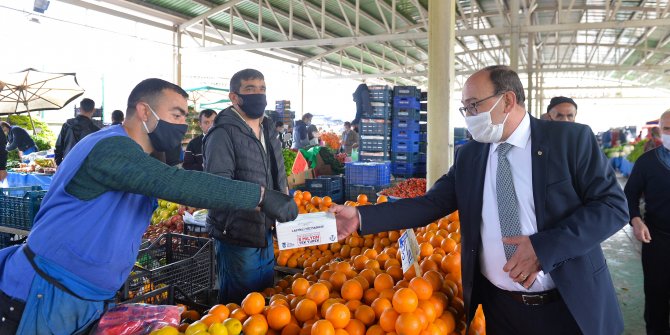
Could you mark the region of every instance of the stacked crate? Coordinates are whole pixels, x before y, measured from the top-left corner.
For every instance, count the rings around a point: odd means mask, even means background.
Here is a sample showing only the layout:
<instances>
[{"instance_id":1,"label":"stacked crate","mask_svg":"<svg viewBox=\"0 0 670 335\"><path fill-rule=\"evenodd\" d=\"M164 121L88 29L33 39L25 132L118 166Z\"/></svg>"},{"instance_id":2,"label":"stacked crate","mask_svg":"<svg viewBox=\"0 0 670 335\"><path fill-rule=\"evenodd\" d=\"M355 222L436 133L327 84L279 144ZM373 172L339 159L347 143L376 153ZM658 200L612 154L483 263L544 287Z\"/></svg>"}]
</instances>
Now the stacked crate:
<instances>
[{"instance_id":1,"label":"stacked crate","mask_svg":"<svg viewBox=\"0 0 670 335\"><path fill-rule=\"evenodd\" d=\"M426 145L427 113L421 112L421 92L416 86L395 86L394 91L392 137L392 166L391 171L394 176L402 178L419 177L424 177L426 172Z\"/></svg>"},{"instance_id":2,"label":"stacked crate","mask_svg":"<svg viewBox=\"0 0 670 335\"><path fill-rule=\"evenodd\" d=\"M346 188L346 199L356 201L358 195L363 194L367 195L369 202L376 202L377 194L381 190L389 187L391 183L391 164L388 160L384 162L349 162L345 164Z\"/></svg>"},{"instance_id":3,"label":"stacked crate","mask_svg":"<svg viewBox=\"0 0 670 335\"><path fill-rule=\"evenodd\" d=\"M381 162L390 160L389 152L391 148L391 123L390 119L391 115L392 91L389 86L379 85L373 85L369 87L372 112L361 119L359 127L359 161Z\"/></svg>"},{"instance_id":4,"label":"stacked crate","mask_svg":"<svg viewBox=\"0 0 670 335\"><path fill-rule=\"evenodd\" d=\"M312 196L317 196L322 198L328 196L331 198L334 203L342 204L344 200L344 177L337 175L323 175L313 179L308 179L305 181L306 190L310 192Z\"/></svg>"},{"instance_id":5,"label":"stacked crate","mask_svg":"<svg viewBox=\"0 0 670 335\"><path fill-rule=\"evenodd\" d=\"M277 100L275 104L275 110L277 114L275 121L281 121L290 128L294 127L295 112L291 110L290 101L288 100Z\"/></svg>"}]
</instances>

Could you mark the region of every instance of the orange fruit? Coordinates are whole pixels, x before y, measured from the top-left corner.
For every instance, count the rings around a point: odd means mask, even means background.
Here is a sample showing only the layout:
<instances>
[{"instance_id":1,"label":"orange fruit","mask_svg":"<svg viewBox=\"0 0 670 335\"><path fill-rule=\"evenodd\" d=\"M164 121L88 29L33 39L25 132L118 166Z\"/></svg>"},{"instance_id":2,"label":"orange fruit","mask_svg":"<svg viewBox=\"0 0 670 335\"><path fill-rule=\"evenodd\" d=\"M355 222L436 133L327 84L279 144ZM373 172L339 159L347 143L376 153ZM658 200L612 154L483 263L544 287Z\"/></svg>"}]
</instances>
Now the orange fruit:
<instances>
[{"instance_id":1,"label":"orange fruit","mask_svg":"<svg viewBox=\"0 0 670 335\"><path fill-rule=\"evenodd\" d=\"M362 305L355 311L354 315L355 319L360 320L364 325L368 326L372 325L375 321L376 319L376 315L374 309L371 307L366 305Z\"/></svg>"},{"instance_id":2,"label":"orange fruit","mask_svg":"<svg viewBox=\"0 0 670 335\"><path fill-rule=\"evenodd\" d=\"M349 335L365 335L366 330L366 326L359 320L355 319L351 319L349 323L344 329L348 334Z\"/></svg>"},{"instance_id":3,"label":"orange fruit","mask_svg":"<svg viewBox=\"0 0 670 335\"><path fill-rule=\"evenodd\" d=\"M379 324L385 332L395 332L395 325L399 315L394 309L390 308L383 311L379 318Z\"/></svg>"},{"instance_id":4,"label":"orange fruit","mask_svg":"<svg viewBox=\"0 0 670 335\"><path fill-rule=\"evenodd\" d=\"M321 283L316 283L307 288L306 298L310 299L319 305L325 301L329 296L330 292L328 288L325 284Z\"/></svg>"},{"instance_id":5,"label":"orange fruit","mask_svg":"<svg viewBox=\"0 0 670 335\"><path fill-rule=\"evenodd\" d=\"M396 320L395 327L395 332L400 335L419 335L423 327L422 326L420 318L416 314L412 313L401 313Z\"/></svg>"},{"instance_id":6,"label":"orange fruit","mask_svg":"<svg viewBox=\"0 0 670 335\"><path fill-rule=\"evenodd\" d=\"M292 290L292 292L296 295L300 296L301 295L305 295L310 285L308 281L303 278L299 278L294 280L291 286Z\"/></svg>"},{"instance_id":7,"label":"orange fruit","mask_svg":"<svg viewBox=\"0 0 670 335\"><path fill-rule=\"evenodd\" d=\"M444 256L440 264L441 269L446 273L454 273L461 274L461 257L460 253L452 252Z\"/></svg>"},{"instance_id":8,"label":"orange fruit","mask_svg":"<svg viewBox=\"0 0 670 335\"><path fill-rule=\"evenodd\" d=\"M337 303L341 303L341 299L333 298L329 298L321 304L320 309L320 314L324 319L326 314L328 308L334 304Z\"/></svg>"},{"instance_id":9,"label":"orange fruit","mask_svg":"<svg viewBox=\"0 0 670 335\"><path fill-rule=\"evenodd\" d=\"M429 271L425 273L424 272L423 278L430 282L434 292L438 291L442 288L442 284L443 278L441 274L439 272L435 271Z\"/></svg>"},{"instance_id":10,"label":"orange fruit","mask_svg":"<svg viewBox=\"0 0 670 335\"><path fill-rule=\"evenodd\" d=\"M450 253L454 251L456 249L457 245L456 241L452 240L454 239L447 238L442 241L440 246L446 253Z\"/></svg>"},{"instance_id":11,"label":"orange fruit","mask_svg":"<svg viewBox=\"0 0 670 335\"><path fill-rule=\"evenodd\" d=\"M303 201L310 201L312 197L311 193L308 191L303 191L302 193L302 197Z\"/></svg>"},{"instance_id":12,"label":"orange fruit","mask_svg":"<svg viewBox=\"0 0 670 335\"><path fill-rule=\"evenodd\" d=\"M223 320L221 322L229 317L230 313L230 311L226 306L221 304L217 304L217 305L212 306L209 311L209 314L215 315L221 320Z\"/></svg>"},{"instance_id":13,"label":"orange fruit","mask_svg":"<svg viewBox=\"0 0 670 335\"><path fill-rule=\"evenodd\" d=\"M327 207L329 207L333 204L332 199L330 196L326 196L322 198L321 203L323 205Z\"/></svg>"},{"instance_id":14,"label":"orange fruit","mask_svg":"<svg viewBox=\"0 0 670 335\"><path fill-rule=\"evenodd\" d=\"M393 308L399 313L406 313L413 312L417 308L418 304L418 298L416 293L412 290L408 288L400 288L394 295L392 301Z\"/></svg>"},{"instance_id":15,"label":"orange fruit","mask_svg":"<svg viewBox=\"0 0 670 335\"><path fill-rule=\"evenodd\" d=\"M294 312L295 317L299 322L304 322L313 318L317 313L317 304L313 301L309 299L304 299L297 303Z\"/></svg>"},{"instance_id":16,"label":"orange fruit","mask_svg":"<svg viewBox=\"0 0 670 335\"><path fill-rule=\"evenodd\" d=\"M345 303L345 307L346 305L349 309L351 313L354 313L357 308L363 305L363 303L359 300L350 300Z\"/></svg>"},{"instance_id":17,"label":"orange fruit","mask_svg":"<svg viewBox=\"0 0 670 335\"><path fill-rule=\"evenodd\" d=\"M335 271L339 271L345 273L345 274L351 271L352 267L350 263L345 261L340 261L335 264Z\"/></svg>"},{"instance_id":18,"label":"orange fruit","mask_svg":"<svg viewBox=\"0 0 670 335\"><path fill-rule=\"evenodd\" d=\"M443 315L439 318L445 325L446 330L447 328L446 334L450 333L454 331L456 327L456 322L454 316L450 312L446 312L442 314Z\"/></svg>"},{"instance_id":19,"label":"orange fruit","mask_svg":"<svg viewBox=\"0 0 670 335\"><path fill-rule=\"evenodd\" d=\"M335 329L331 322L327 320L319 320L315 322L314 322L312 326L311 327L311 334L314 335L334 335L335 333Z\"/></svg>"},{"instance_id":20,"label":"orange fruit","mask_svg":"<svg viewBox=\"0 0 670 335\"><path fill-rule=\"evenodd\" d=\"M331 305L326 312L326 320L330 321L334 328L344 328L349 323L351 316L350 310L344 304L338 303L334 303L336 304Z\"/></svg>"},{"instance_id":21,"label":"orange fruit","mask_svg":"<svg viewBox=\"0 0 670 335\"><path fill-rule=\"evenodd\" d=\"M353 258L354 266L355 269L360 270L364 269L365 268L365 264L369 259L370 258L364 255L358 255Z\"/></svg>"},{"instance_id":22,"label":"orange fruit","mask_svg":"<svg viewBox=\"0 0 670 335\"><path fill-rule=\"evenodd\" d=\"M353 278L353 279L357 280L360 283L363 290L366 290L371 287L367 279L362 276L358 275Z\"/></svg>"},{"instance_id":23,"label":"orange fruit","mask_svg":"<svg viewBox=\"0 0 670 335\"><path fill-rule=\"evenodd\" d=\"M294 323L290 323L284 327L281 332L281 335L299 335L301 329L299 325Z\"/></svg>"},{"instance_id":24,"label":"orange fruit","mask_svg":"<svg viewBox=\"0 0 670 335\"><path fill-rule=\"evenodd\" d=\"M388 202L388 197L385 195L381 195L377 197L377 201L375 202L379 203L383 203Z\"/></svg>"},{"instance_id":25,"label":"orange fruit","mask_svg":"<svg viewBox=\"0 0 670 335\"><path fill-rule=\"evenodd\" d=\"M234 318L242 322L243 322L249 317L244 311L241 307L236 309L231 312L230 317Z\"/></svg>"},{"instance_id":26,"label":"orange fruit","mask_svg":"<svg viewBox=\"0 0 670 335\"><path fill-rule=\"evenodd\" d=\"M379 297L379 292L372 288L370 288L364 292L363 301L367 304L369 305L370 304L376 299Z\"/></svg>"},{"instance_id":27,"label":"orange fruit","mask_svg":"<svg viewBox=\"0 0 670 335\"><path fill-rule=\"evenodd\" d=\"M431 283L427 280L421 277L416 277L411 280L409 284L409 288L413 290L416 294L419 300L424 300L429 299L432 295L433 291L433 287Z\"/></svg>"},{"instance_id":28,"label":"orange fruit","mask_svg":"<svg viewBox=\"0 0 670 335\"><path fill-rule=\"evenodd\" d=\"M435 305L429 300L420 300L417 309L421 309L424 313L427 318L428 318L428 322L431 323L439 316L436 309Z\"/></svg>"},{"instance_id":29,"label":"orange fruit","mask_svg":"<svg viewBox=\"0 0 670 335\"><path fill-rule=\"evenodd\" d=\"M288 307L281 305L271 306L267 313L267 320L269 327L276 330L280 330L284 327L290 323L291 317L291 313Z\"/></svg>"},{"instance_id":30,"label":"orange fruit","mask_svg":"<svg viewBox=\"0 0 670 335\"><path fill-rule=\"evenodd\" d=\"M358 280L354 279L350 279L345 282L342 286L340 291L342 298L349 301L352 300L361 300L363 297L363 288L361 284Z\"/></svg>"},{"instance_id":31,"label":"orange fruit","mask_svg":"<svg viewBox=\"0 0 670 335\"><path fill-rule=\"evenodd\" d=\"M366 204L368 203L368 199L367 195L363 194L359 194L357 197L357 202L360 204Z\"/></svg>"},{"instance_id":32,"label":"orange fruit","mask_svg":"<svg viewBox=\"0 0 670 335\"><path fill-rule=\"evenodd\" d=\"M344 283L347 279L347 277L345 273L338 271L336 271L330 276L328 280L332 285L333 289L339 291Z\"/></svg>"},{"instance_id":33,"label":"orange fruit","mask_svg":"<svg viewBox=\"0 0 670 335\"><path fill-rule=\"evenodd\" d=\"M395 265L386 268L386 273L390 275L393 278L394 282L397 281L401 280L403 277L402 267ZM393 260L395 259L391 259L389 260Z\"/></svg>"},{"instance_id":34,"label":"orange fruit","mask_svg":"<svg viewBox=\"0 0 670 335\"><path fill-rule=\"evenodd\" d=\"M367 335L385 335L385 333L383 329L378 325L374 325L367 329L366 334Z\"/></svg>"},{"instance_id":35,"label":"orange fruit","mask_svg":"<svg viewBox=\"0 0 670 335\"><path fill-rule=\"evenodd\" d=\"M265 299L263 295L257 292L251 292L246 296L242 302L242 308L247 315L251 315L258 314L262 313L265 306Z\"/></svg>"},{"instance_id":36,"label":"orange fruit","mask_svg":"<svg viewBox=\"0 0 670 335\"><path fill-rule=\"evenodd\" d=\"M219 323L223 321L216 315L210 314L206 314L199 320L203 323L207 325L207 327L214 323Z\"/></svg>"},{"instance_id":37,"label":"orange fruit","mask_svg":"<svg viewBox=\"0 0 670 335\"><path fill-rule=\"evenodd\" d=\"M376 318L380 318L382 313L387 309L393 309L392 304L390 300L386 298L376 298L371 305L372 308L375 313Z\"/></svg>"},{"instance_id":38,"label":"orange fruit","mask_svg":"<svg viewBox=\"0 0 670 335\"><path fill-rule=\"evenodd\" d=\"M430 244L432 243L424 242L420 244L420 256L422 257L426 257L432 255L433 253L434 248L433 245Z\"/></svg>"},{"instance_id":39,"label":"orange fruit","mask_svg":"<svg viewBox=\"0 0 670 335\"><path fill-rule=\"evenodd\" d=\"M249 317L243 324L243 331L244 335L265 335L268 331L268 324L264 316L259 314L257 314Z\"/></svg>"},{"instance_id":40,"label":"orange fruit","mask_svg":"<svg viewBox=\"0 0 670 335\"><path fill-rule=\"evenodd\" d=\"M386 289L392 288L394 284L394 280L392 276L390 274L386 273L381 273L375 277L374 282L374 288L377 292L381 292Z\"/></svg>"},{"instance_id":41,"label":"orange fruit","mask_svg":"<svg viewBox=\"0 0 670 335\"><path fill-rule=\"evenodd\" d=\"M183 319L188 319L194 321L200 319L200 315L197 311L193 310L184 310L186 311L182 312L181 317Z\"/></svg>"}]
</instances>

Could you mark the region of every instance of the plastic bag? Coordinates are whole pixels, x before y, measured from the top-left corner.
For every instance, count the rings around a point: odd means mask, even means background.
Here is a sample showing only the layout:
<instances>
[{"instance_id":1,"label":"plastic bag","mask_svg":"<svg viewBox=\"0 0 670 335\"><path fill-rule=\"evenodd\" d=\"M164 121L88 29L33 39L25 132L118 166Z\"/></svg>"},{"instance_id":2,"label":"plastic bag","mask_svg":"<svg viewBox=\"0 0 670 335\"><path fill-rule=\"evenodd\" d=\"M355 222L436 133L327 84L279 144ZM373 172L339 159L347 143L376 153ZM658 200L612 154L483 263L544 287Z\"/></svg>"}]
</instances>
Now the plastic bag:
<instances>
[{"instance_id":1,"label":"plastic bag","mask_svg":"<svg viewBox=\"0 0 670 335\"><path fill-rule=\"evenodd\" d=\"M351 161L353 162L357 162L359 160L359 156L358 149L354 148L353 150L352 148Z\"/></svg>"},{"instance_id":2,"label":"plastic bag","mask_svg":"<svg viewBox=\"0 0 670 335\"><path fill-rule=\"evenodd\" d=\"M165 305L131 304L123 304L109 309L102 317L93 334L94 335L143 335L148 334L152 331L170 325L175 327L179 326L182 307Z\"/></svg>"}]
</instances>

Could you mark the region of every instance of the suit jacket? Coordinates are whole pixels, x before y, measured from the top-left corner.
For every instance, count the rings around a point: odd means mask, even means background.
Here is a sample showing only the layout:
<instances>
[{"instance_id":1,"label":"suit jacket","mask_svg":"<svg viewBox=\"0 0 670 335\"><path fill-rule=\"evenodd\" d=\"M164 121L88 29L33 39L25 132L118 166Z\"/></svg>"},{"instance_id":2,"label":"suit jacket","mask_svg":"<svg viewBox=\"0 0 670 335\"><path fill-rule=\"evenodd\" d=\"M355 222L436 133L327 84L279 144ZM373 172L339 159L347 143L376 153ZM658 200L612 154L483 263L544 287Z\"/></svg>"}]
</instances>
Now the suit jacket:
<instances>
[{"instance_id":1,"label":"suit jacket","mask_svg":"<svg viewBox=\"0 0 670 335\"><path fill-rule=\"evenodd\" d=\"M531 142L533 191L538 231L530 239L544 272L550 273L562 297L584 334L620 334L623 330L623 321L613 286L600 243L622 228L628 222L628 212L625 197L607 160L598 147L597 142L590 128L576 123L543 121L531 117ZM463 293L468 325L480 300L479 284L480 231L485 170L490 145L471 141L460 149L453 166L424 196L376 206L358 207L362 220L361 229L364 234L426 225L458 209L461 222L462 274Z\"/></svg>"}]
</instances>

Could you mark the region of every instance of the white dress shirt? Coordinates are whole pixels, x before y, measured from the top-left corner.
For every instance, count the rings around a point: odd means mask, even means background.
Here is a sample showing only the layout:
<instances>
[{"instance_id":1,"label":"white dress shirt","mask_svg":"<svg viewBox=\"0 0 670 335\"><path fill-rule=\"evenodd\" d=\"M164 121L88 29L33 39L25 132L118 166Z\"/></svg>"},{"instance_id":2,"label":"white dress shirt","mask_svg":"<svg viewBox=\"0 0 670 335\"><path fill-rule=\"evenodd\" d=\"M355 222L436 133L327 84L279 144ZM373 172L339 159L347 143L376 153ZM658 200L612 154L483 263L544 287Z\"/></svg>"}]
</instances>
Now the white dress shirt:
<instances>
[{"instance_id":1,"label":"white dress shirt","mask_svg":"<svg viewBox=\"0 0 670 335\"><path fill-rule=\"evenodd\" d=\"M498 154L497 149L500 143L495 143L490 146L487 163L484 185L481 230L481 251L480 256L481 272L491 283L504 290L538 292L553 289L555 285L549 274L544 274L541 270L532 286L527 290L520 284L515 282L509 277L509 273L503 271L503 267L507 262L503 247L496 192L496 179L498 163ZM517 197L522 235L531 235L537 233L537 225L533 193L532 176L531 140L530 117L526 113L520 124L507 140L506 142L513 145L507 155L511 169L513 182Z\"/></svg>"}]
</instances>

